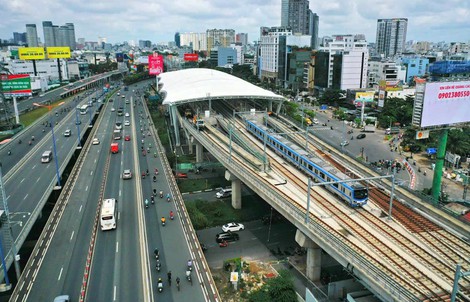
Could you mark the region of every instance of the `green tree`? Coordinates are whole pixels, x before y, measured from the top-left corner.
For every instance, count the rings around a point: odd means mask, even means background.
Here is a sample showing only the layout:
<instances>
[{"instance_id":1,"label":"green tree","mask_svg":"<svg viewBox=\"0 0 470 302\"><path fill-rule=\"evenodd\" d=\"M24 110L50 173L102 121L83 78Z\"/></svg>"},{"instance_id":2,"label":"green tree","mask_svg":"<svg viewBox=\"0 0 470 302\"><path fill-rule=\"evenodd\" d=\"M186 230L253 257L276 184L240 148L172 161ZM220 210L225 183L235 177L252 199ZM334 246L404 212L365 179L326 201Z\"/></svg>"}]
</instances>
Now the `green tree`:
<instances>
[{"instance_id":1,"label":"green tree","mask_svg":"<svg viewBox=\"0 0 470 302\"><path fill-rule=\"evenodd\" d=\"M327 89L319 99L320 104L326 104L334 106L338 106L345 101L345 91L341 90L333 89Z\"/></svg>"},{"instance_id":2,"label":"green tree","mask_svg":"<svg viewBox=\"0 0 470 302\"><path fill-rule=\"evenodd\" d=\"M288 271L283 270L279 272L279 276L275 278L268 280L259 290L255 291L249 295L249 302L263 302L267 301L278 302L289 302L296 301L297 298L292 277ZM270 298L268 300L266 296Z\"/></svg>"},{"instance_id":3,"label":"green tree","mask_svg":"<svg viewBox=\"0 0 470 302\"><path fill-rule=\"evenodd\" d=\"M464 128L460 129L451 129L448 134L447 151L461 155L465 155L470 154L470 128Z\"/></svg>"},{"instance_id":4,"label":"green tree","mask_svg":"<svg viewBox=\"0 0 470 302\"><path fill-rule=\"evenodd\" d=\"M384 128L388 128L392 123L392 125L397 122L403 125L410 125L411 123L413 108L413 103L414 99L411 97L407 97L406 99L396 98L387 98L385 102L384 106L381 112L378 116L378 121L380 126Z\"/></svg>"}]
</instances>

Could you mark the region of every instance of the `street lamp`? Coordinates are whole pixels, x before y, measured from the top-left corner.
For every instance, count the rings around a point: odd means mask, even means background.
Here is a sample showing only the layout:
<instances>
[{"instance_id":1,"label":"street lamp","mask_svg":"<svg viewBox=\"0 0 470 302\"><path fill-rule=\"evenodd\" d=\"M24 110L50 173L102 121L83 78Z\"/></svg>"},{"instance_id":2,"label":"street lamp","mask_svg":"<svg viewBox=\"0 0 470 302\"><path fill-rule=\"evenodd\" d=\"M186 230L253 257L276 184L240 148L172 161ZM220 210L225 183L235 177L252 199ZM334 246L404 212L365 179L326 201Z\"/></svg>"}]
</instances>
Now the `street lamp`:
<instances>
[{"instance_id":1,"label":"street lamp","mask_svg":"<svg viewBox=\"0 0 470 302\"><path fill-rule=\"evenodd\" d=\"M80 121L78 113L78 109L77 107L75 108L76 114L76 122L77 132L78 138L77 136L78 141L78 145L81 149L82 145L81 147L80 130L80 123L79 123Z\"/></svg>"}]
</instances>

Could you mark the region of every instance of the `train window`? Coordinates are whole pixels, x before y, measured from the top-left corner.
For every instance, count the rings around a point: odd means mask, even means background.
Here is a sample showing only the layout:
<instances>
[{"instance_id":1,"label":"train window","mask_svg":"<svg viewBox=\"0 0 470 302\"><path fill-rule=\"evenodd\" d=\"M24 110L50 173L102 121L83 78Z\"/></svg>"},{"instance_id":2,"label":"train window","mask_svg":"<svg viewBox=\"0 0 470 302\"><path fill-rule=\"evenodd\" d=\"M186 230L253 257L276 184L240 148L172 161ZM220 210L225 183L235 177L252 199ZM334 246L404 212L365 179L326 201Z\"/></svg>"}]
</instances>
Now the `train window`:
<instances>
[{"instance_id":1,"label":"train window","mask_svg":"<svg viewBox=\"0 0 470 302\"><path fill-rule=\"evenodd\" d=\"M308 164L308 170L313 171L312 166L311 164Z\"/></svg>"},{"instance_id":2,"label":"train window","mask_svg":"<svg viewBox=\"0 0 470 302\"><path fill-rule=\"evenodd\" d=\"M323 179L325 179L325 174L322 172L320 172L320 177Z\"/></svg>"},{"instance_id":3,"label":"train window","mask_svg":"<svg viewBox=\"0 0 470 302\"><path fill-rule=\"evenodd\" d=\"M317 174L318 176L319 171L318 173L318 169L315 169L315 174Z\"/></svg>"},{"instance_id":4,"label":"train window","mask_svg":"<svg viewBox=\"0 0 470 302\"><path fill-rule=\"evenodd\" d=\"M339 187L339 184L338 183L334 183L333 186L337 188Z\"/></svg>"}]
</instances>

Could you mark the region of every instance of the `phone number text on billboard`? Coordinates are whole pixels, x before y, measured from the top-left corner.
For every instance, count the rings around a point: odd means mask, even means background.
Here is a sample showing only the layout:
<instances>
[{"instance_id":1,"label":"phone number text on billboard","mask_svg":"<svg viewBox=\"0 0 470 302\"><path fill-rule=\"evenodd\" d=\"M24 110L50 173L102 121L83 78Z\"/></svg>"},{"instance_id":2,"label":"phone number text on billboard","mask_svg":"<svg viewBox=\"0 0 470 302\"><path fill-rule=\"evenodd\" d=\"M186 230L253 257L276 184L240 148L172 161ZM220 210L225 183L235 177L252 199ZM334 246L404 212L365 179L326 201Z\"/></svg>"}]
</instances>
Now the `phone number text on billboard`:
<instances>
[{"instance_id":1,"label":"phone number text on billboard","mask_svg":"<svg viewBox=\"0 0 470 302\"><path fill-rule=\"evenodd\" d=\"M438 99L447 99L454 98L469 97L470 95L470 90L465 90L467 91L459 91L447 92L443 92L438 94Z\"/></svg>"}]
</instances>

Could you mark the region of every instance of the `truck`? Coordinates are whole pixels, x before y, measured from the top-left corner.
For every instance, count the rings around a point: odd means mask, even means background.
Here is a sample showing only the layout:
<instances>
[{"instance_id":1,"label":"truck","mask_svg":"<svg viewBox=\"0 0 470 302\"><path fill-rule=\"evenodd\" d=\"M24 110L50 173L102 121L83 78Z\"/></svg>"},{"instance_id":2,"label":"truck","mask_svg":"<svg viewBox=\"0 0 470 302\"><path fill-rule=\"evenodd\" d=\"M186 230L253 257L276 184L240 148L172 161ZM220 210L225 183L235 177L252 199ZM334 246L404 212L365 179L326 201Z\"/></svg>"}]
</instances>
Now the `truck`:
<instances>
[{"instance_id":1,"label":"truck","mask_svg":"<svg viewBox=\"0 0 470 302\"><path fill-rule=\"evenodd\" d=\"M363 129L362 128L362 132L375 132L376 128L375 129L375 125L365 125Z\"/></svg>"},{"instance_id":2,"label":"truck","mask_svg":"<svg viewBox=\"0 0 470 302\"><path fill-rule=\"evenodd\" d=\"M111 143L111 147L110 150L112 154L115 154L119 152L119 147L118 143Z\"/></svg>"},{"instance_id":3,"label":"truck","mask_svg":"<svg viewBox=\"0 0 470 302\"><path fill-rule=\"evenodd\" d=\"M385 134L389 135L390 134L398 134L400 131L399 127L390 127L392 128L388 128L385 130Z\"/></svg>"}]
</instances>

